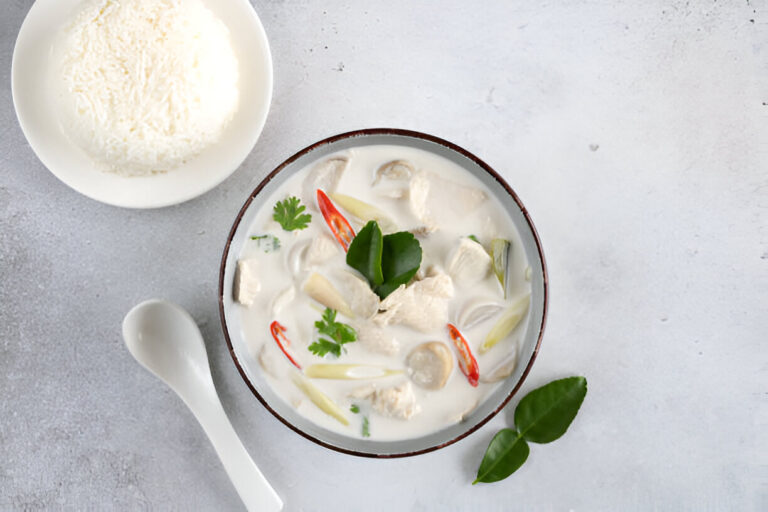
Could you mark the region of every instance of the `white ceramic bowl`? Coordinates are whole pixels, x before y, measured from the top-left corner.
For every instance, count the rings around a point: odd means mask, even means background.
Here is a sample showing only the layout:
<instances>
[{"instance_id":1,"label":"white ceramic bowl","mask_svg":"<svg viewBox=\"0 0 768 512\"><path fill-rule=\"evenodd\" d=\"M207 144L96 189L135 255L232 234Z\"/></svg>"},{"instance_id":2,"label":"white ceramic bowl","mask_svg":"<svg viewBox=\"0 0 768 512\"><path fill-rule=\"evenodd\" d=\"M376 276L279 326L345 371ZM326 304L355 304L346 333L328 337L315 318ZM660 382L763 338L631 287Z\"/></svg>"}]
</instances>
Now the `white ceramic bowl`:
<instances>
[{"instance_id":1,"label":"white ceramic bowl","mask_svg":"<svg viewBox=\"0 0 768 512\"><path fill-rule=\"evenodd\" d=\"M17 39L12 62L12 91L14 104L21 127L31 147L43 164L58 178L73 189L91 198L111 205L133 208L155 208L180 203L205 193L220 183L236 170L253 148L264 126L271 101L273 80L271 56L266 34L260 21L248 0L204 0L205 5L219 17L228 28L240 65L240 102L239 109L218 142L184 164L168 173L142 177L127 177L99 170L96 163L69 139L61 128L53 105L54 99L46 86L45 77L49 75L51 46L63 24L75 16L83 0L36 0L25 19Z\"/></svg>"},{"instance_id":2,"label":"white ceramic bowl","mask_svg":"<svg viewBox=\"0 0 768 512\"><path fill-rule=\"evenodd\" d=\"M268 175L249 196L233 224L221 261L219 285L220 314L226 341L234 362L246 383L263 405L288 427L322 446L353 455L384 458L417 455L449 445L472 433L498 413L517 391L531 368L543 336L547 305L547 273L542 248L529 214L510 186L488 165L467 151L447 141L418 132L386 128L360 130L331 137L306 148L289 158ZM382 144L412 147L437 154L461 166L480 180L499 200L517 228L531 271L531 304L526 326L521 329L525 334L520 341L517 366L511 375L463 421L421 437L395 441L381 441L345 436L313 423L280 398L269 385L243 337L240 318L241 310L232 297L234 274L239 254L250 233L249 229L260 208L269 207L264 202L284 181L310 163L330 154L356 147Z\"/></svg>"}]
</instances>

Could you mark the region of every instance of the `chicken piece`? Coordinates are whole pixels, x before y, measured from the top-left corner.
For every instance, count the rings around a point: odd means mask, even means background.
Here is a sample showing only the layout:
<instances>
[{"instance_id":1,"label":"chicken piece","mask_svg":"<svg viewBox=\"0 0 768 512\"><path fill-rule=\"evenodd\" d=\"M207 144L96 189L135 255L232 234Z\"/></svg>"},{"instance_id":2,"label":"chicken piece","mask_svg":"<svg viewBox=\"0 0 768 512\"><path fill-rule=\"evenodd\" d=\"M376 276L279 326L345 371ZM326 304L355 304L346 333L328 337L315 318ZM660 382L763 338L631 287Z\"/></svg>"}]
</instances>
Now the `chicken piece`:
<instances>
[{"instance_id":1,"label":"chicken piece","mask_svg":"<svg viewBox=\"0 0 768 512\"><path fill-rule=\"evenodd\" d=\"M402 285L381 302L380 309L384 311L373 317L375 323L380 326L392 324L404 324L423 332L429 332L444 327L448 320L448 303L455 293L451 277L444 273L438 273L437 275L415 282L408 286Z\"/></svg>"},{"instance_id":2,"label":"chicken piece","mask_svg":"<svg viewBox=\"0 0 768 512\"><path fill-rule=\"evenodd\" d=\"M373 386L367 386L354 391L349 395L353 398L370 400L373 410L384 416L407 420L421 412L421 408L416 402L416 398L410 381L406 381L398 386L378 390Z\"/></svg>"},{"instance_id":3,"label":"chicken piece","mask_svg":"<svg viewBox=\"0 0 768 512\"><path fill-rule=\"evenodd\" d=\"M449 259L447 265L447 271L456 282L465 285L472 285L484 279L490 272L492 265L492 261L490 256L481 245L467 238L462 238L458 246Z\"/></svg>"},{"instance_id":4,"label":"chicken piece","mask_svg":"<svg viewBox=\"0 0 768 512\"><path fill-rule=\"evenodd\" d=\"M420 224L419 228L428 231L438 229L440 224L447 225L461 220L471 213L487 199L486 193L479 189L445 179L436 174L425 171L419 171L412 176L409 188L409 199L411 211ZM450 199L450 205L445 205L446 198Z\"/></svg>"},{"instance_id":5,"label":"chicken piece","mask_svg":"<svg viewBox=\"0 0 768 512\"><path fill-rule=\"evenodd\" d=\"M343 173L349 165L349 159L344 156L336 156L318 163L309 173L302 183L302 202L310 209L318 210L316 203L316 193L317 189L322 189L327 195L335 191Z\"/></svg>"},{"instance_id":6,"label":"chicken piece","mask_svg":"<svg viewBox=\"0 0 768 512\"><path fill-rule=\"evenodd\" d=\"M419 221L423 225L418 228L429 232L435 230L437 227L428 210L428 203L431 184L426 172L421 171L415 174L411 180L409 190L409 197L410 207L413 214Z\"/></svg>"},{"instance_id":7,"label":"chicken piece","mask_svg":"<svg viewBox=\"0 0 768 512\"><path fill-rule=\"evenodd\" d=\"M387 333L384 329L369 321L357 322L354 327L357 333L358 343L370 351L379 354L391 356L396 355L400 349L400 345L397 339L393 336Z\"/></svg>"},{"instance_id":8,"label":"chicken piece","mask_svg":"<svg viewBox=\"0 0 768 512\"><path fill-rule=\"evenodd\" d=\"M339 251L337 242L326 235L319 235L312 240L306 251L305 255L306 267L310 268L324 263L337 254Z\"/></svg>"},{"instance_id":9,"label":"chicken piece","mask_svg":"<svg viewBox=\"0 0 768 512\"><path fill-rule=\"evenodd\" d=\"M426 389L433 390L440 389L444 387L453 368L453 356L450 350L444 343L433 341L420 344L411 351L406 360L406 365L409 371L409 374L414 383Z\"/></svg>"},{"instance_id":10,"label":"chicken piece","mask_svg":"<svg viewBox=\"0 0 768 512\"><path fill-rule=\"evenodd\" d=\"M251 259L239 260L237 266L235 274L234 293L234 299L241 304L247 306L251 306L255 299L261 289L261 285L257 275L258 260L252 257Z\"/></svg>"},{"instance_id":11,"label":"chicken piece","mask_svg":"<svg viewBox=\"0 0 768 512\"><path fill-rule=\"evenodd\" d=\"M341 287L341 292L354 313L361 318L369 318L376 314L379 308L380 299L371 289L369 284L346 270L338 273L337 277Z\"/></svg>"},{"instance_id":12,"label":"chicken piece","mask_svg":"<svg viewBox=\"0 0 768 512\"><path fill-rule=\"evenodd\" d=\"M291 286L285 289L280 292L272 299L270 307L271 312L273 317L277 316L284 307L294 300L296 295L296 291L295 286L291 285Z\"/></svg>"}]
</instances>

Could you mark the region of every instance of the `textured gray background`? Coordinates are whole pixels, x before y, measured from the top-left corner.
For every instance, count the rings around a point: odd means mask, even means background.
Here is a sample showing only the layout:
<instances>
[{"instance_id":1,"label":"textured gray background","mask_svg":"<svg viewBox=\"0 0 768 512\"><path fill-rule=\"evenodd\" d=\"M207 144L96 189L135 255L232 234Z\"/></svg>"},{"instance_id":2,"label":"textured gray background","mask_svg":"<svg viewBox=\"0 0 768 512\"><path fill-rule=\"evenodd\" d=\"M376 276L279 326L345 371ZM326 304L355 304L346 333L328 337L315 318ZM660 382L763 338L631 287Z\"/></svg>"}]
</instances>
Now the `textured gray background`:
<instances>
[{"instance_id":1,"label":"textured gray background","mask_svg":"<svg viewBox=\"0 0 768 512\"><path fill-rule=\"evenodd\" d=\"M70 191L40 164L24 139L14 115L10 87L10 63L15 36L32 0L2 0L0 14L0 510L75 509L238 510L240 503L202 431L179 399L132 360L119 338L121 317L134 303L152 296L166 297L188 307L203 329L217 386L237 432L291 510L767 510L768 504L768 13L761 1L601 1L429 2L255 2L272 44L276 76L274 102L263 136L242 168L215 190L186 204L155 211L130 211L102 205ZM248 193L270 169L301 147L333 133L370 126L393 126L427 131L460 144L495 166L521 195L539 229L550 265L553 297L542 352L523 391L574 372L588 376L590 389L582 410L566 436L551 445L533 447L528 463L509 480L491 485L468 485L493 432L511 422L511 408L468 439L448 448L416 459L381 461L353 458L325 450L290 432L263 410L238 376L224 345L216 310L216 282L220 253L233 218Z\"/></svg>"}]
</instances>

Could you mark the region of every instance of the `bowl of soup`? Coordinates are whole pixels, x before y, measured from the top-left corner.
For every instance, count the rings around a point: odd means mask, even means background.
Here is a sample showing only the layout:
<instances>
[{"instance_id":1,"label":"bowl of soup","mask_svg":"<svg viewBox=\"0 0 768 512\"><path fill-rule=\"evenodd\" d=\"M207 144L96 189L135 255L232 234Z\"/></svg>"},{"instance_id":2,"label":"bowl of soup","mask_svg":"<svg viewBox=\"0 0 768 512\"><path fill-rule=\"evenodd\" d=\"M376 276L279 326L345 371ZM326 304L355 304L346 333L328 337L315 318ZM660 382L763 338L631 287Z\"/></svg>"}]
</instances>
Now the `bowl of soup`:
<instances>
[{"instance_id":1,"label":"bowl of soup","mask_svg":"<svg viewBox=\"0 0 768 512\"><path fill-rule=\"evenodd\" d=\"M543 336L547 305L547 273L541 245L530 216L513 189L492 168L466 150L431 135L399 129L366 129L334 136L299 151L273 170L247 198L231 229L222 258L219 283L220 314L226 341L236 367L255 396L277 419L301 435L327 448L359 456L396 457L420 454L449 445L477 430L506 405L530 371Z\"/></svg>"}]
</instances>

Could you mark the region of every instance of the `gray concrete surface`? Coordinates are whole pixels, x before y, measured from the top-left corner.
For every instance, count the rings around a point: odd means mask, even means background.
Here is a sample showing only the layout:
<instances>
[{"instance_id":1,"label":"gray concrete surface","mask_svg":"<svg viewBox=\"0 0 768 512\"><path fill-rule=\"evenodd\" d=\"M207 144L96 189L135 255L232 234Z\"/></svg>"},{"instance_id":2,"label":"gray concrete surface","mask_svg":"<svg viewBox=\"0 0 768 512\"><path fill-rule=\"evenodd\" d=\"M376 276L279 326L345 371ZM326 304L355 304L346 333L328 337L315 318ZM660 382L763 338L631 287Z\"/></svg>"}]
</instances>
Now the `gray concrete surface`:
<instances>
[{"instance_id":1,"label":"gray concrete surface","mask_svg":"<svg viewBox=\"0 0 768 512\"><path fill-rule=\"evenodd\" d=\"M3 0L0 19L0 510L239 510L239 501L201 430L179 399L133 361L120 340L120 319L135 302L157 295L187 306L203 329L218 390L236 429L290 510L768 510L768 10L757 0L709 1L429 2L255 1L272 43L276 75L274 102L263 136L243 167L214 191L182 205L154 211L130 211L101 205L68 189L41 165L26 143L13 113L9 69L15 36L32 0ZM526 203L539 229L550 264L552 295L549 323L540 356L523 391L568 374L586 374L591 389L570 432L553 444L533 447L529 461L511 479L492 485L470 486L484 449L496 430L511 423L511 409L458 445L414 459L382 461L352 458L319 448L288 430L264 411L242 382L226 351L216 311L216 277L225 236L247 193L279 162L308 143L338 132L370 126L393 126L427 131L465 146L501 171Z\"/></svg>"}]
</instances>

